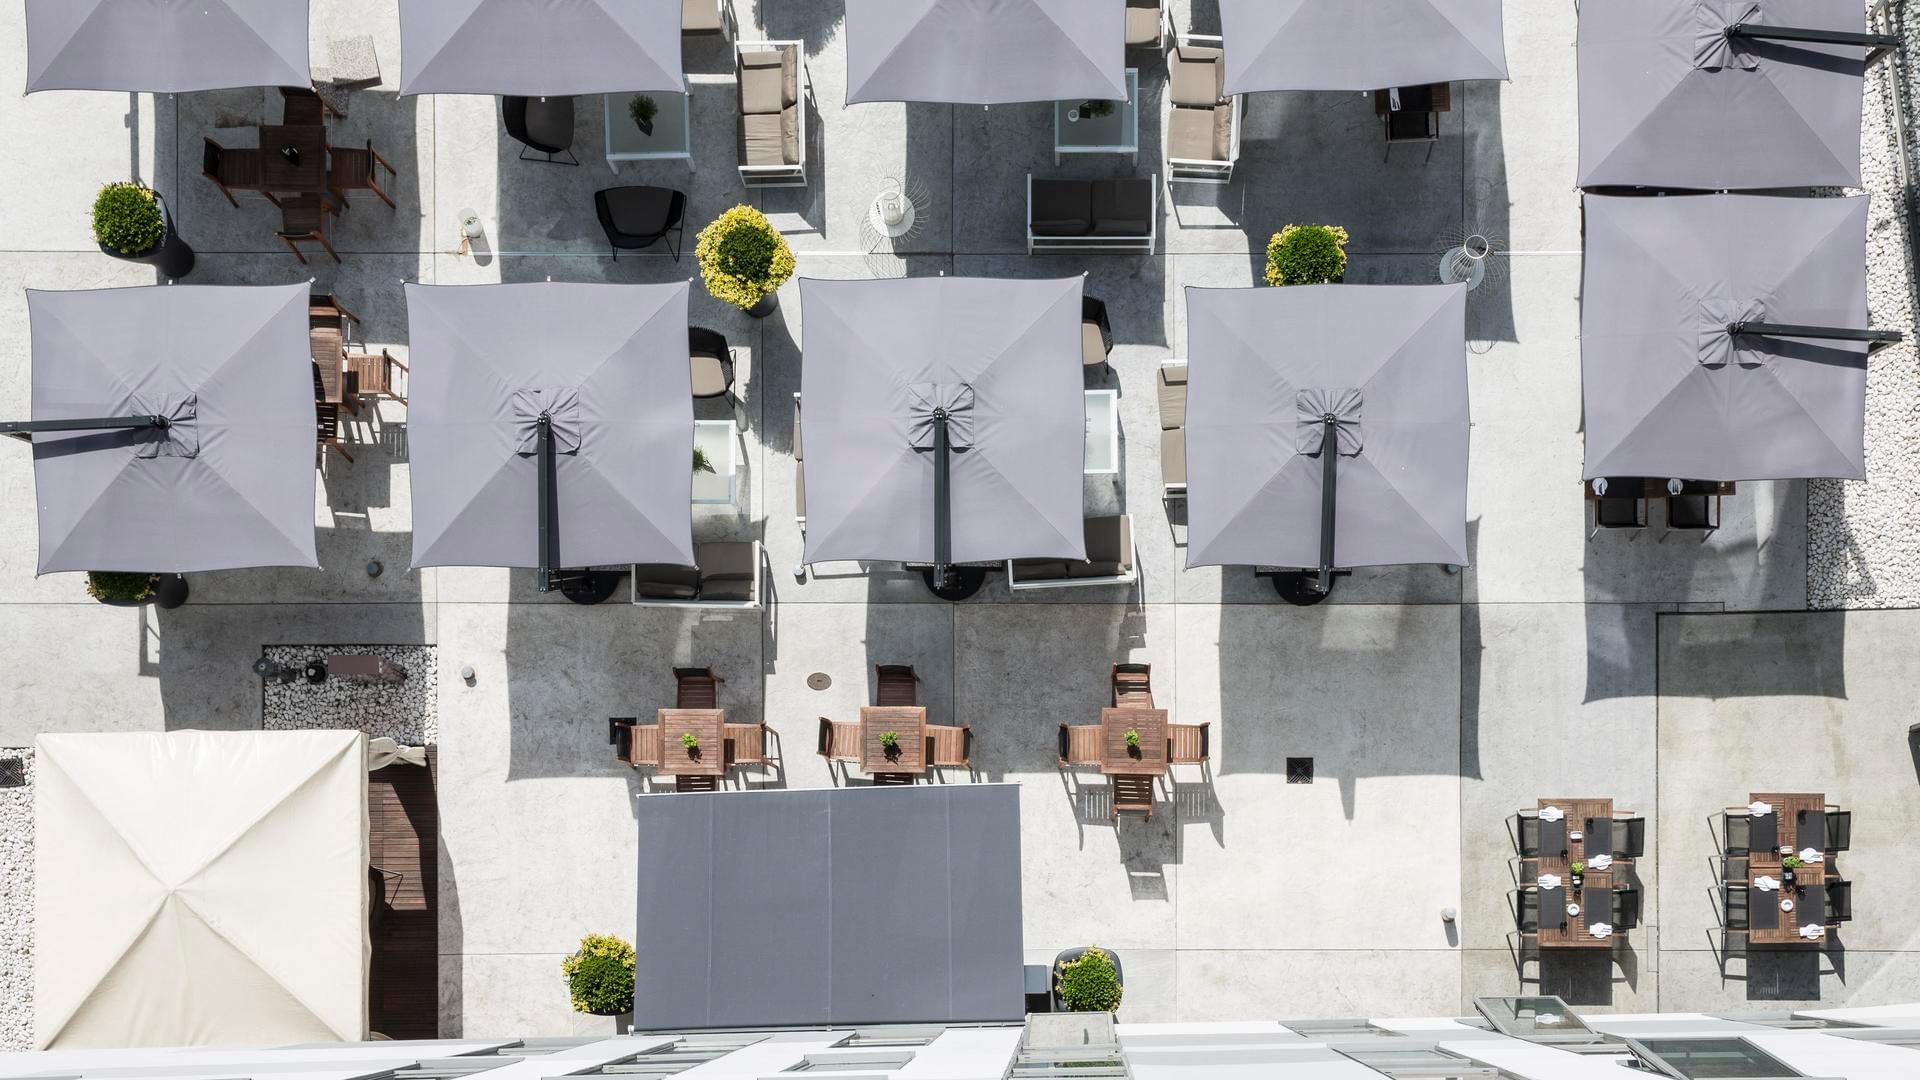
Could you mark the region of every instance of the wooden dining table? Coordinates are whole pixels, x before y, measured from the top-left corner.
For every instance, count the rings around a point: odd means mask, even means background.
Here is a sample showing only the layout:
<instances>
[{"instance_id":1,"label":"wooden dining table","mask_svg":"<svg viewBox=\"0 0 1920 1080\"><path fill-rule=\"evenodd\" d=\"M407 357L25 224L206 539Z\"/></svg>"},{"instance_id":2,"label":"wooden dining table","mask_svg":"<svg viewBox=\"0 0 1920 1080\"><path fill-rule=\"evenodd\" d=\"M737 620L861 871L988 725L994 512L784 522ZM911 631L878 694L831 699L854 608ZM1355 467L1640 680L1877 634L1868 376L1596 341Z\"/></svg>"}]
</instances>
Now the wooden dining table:
<instances>
[{"instance_id":1,"label":"wooden dining table","mask_svg":"<svg viewBox=\"0 0 1920 1080\"><path fill-rule=\"evenodd\" d=\"M327 154L326 131L323 125L263 125L258 128L262 189L273 194L324 193L327 189ZM282 150L291 147L297 154L297 162L288 160Z\"/></svg>"},{"instance_id":2,"label":"wooden dining table","mask_svg":"<svg viewBox=\"0 0 1920 1080\"><path fill-rule=\"evenodd\" d=\"M1749 818L1748 897L1748 939L1750 944L1820 944L1825 937L1803 938L1799 931L1803 924L1825 924L1825 795L1818 793L1751 793L1748 800L1769 803L1774 813ZM1782 876L1782 846L1796 853L1809 846L1822 853L1823 862L1804 862L1795 871L1795 882L1789 887ZM1781 883L1778 890L1762 890L1756 886L1762 875ZM1780 910L1782 899L1794 901L1793 911Z\"/></svg>"},{"instance_id":3,"label":"wooden dining table","mask_svg":"<svg viewBox=\"0 0 1920 1080\"><path fill-rule=\"evenodd\" d=\"M1104 708L1101 713L1101 750L1100 767L1103 775L1159 777L1168 773L1167 711L1159 709L1125 708ZM1125 738L1128 731L1136 731L1138 746L1130 746Z\"/></svg>"},{"instance_id":4,"label":"wooden dining table","mask_svg":"<svg viewBox=\"0 0 1920 1080\"><path fill-rule=\"evenodd\" d=\"M923 706L867 706L860 709L860 767L868 774L924 775L927 771L926 724L927 709ZM881 734L891 731L897 739L891 752L881 741Z\"/></svg>"},{"instance_id":5,"label":"wooden dining table","mask_svg":"<svg viewBox=\"0 0 1920 1080\"><path fill-rule=\"evenodd\" d=\"M1611 798L1539 798L1537 808L1556 807L1565 815L1559 822L1540 821L1541 834L1536 877L1551 874L1558 877L1562 885L1553 889L1539 888L1538 944L1544 948L1611 948L1612 938L1595 938L1588 930L1594 922L1612 922L1614 870L1586 870L1581 889L1577 896L1571 889L1571 865L1575 862L1588 863L1593 855L1605 854L1612 859L1614 810ZM1568 915L1565 908L1570 900L1581 908L1579 915Z\"/></svg>"},{"instance_id":6,"label":"wooden dining table","mask_svg":"<svg viewBox=\"0 0 1920 1080\"><path fill-rule=\"evenodd\" d=\"M660 765L655 770L655 776L724 776L726 771L726 753L724 729L725 711L717 709L659 709L658 714L662 741ZM697 741L697 749L689 750L684 745L681 737L691 733Z\"/></svg>"}]
</instances>

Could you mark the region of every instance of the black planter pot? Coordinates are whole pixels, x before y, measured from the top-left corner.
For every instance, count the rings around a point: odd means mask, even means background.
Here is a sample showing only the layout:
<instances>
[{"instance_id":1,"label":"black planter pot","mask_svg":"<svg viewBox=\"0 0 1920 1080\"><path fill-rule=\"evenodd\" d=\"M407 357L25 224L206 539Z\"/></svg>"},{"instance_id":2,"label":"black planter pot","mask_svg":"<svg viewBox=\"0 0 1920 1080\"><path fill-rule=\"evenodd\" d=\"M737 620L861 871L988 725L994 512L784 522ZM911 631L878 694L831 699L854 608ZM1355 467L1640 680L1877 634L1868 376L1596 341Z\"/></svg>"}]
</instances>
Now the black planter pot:
<instances>
[{"instance_id":1,"label":"black planter pot","mask_svg":"<svg viewBox=\"0 0 1920 1080\"><path fill-rule=\"evenodd\" d=\"M163 610L171 610L179 607L188 601L189 589L184 576L177 574L161 574L155 585L153 601L157 607Z\"/></svg>"},{"instance_id":2,"label":"black planter pot","mask_svg":"<svg viewBox=\"0 0 1920 1080\"><path fill-rule=\"evenodd\" d=\"M937 584L933 578L933 570L929 568L921 571L921 577L928 590L941 599L956 603L971 597L983 587L986 579L986 568L974 566L949 567L947 582Z\"/></svg>"},{"instance_id":3,"label":"black planter pot","mask_svg":"<svg viewBox=\"0 0 1920 1080\"><path fill-rule=\"evenodd\" d=\"M750 308L746 309L746 314L757 319L765 318L773 313L778 307L778 297L777 292L770 292L762 297L755 305Z\"/></svg>"},{"instance_id":4,"label":"black planter pot","mask_svg":"<svg viewBox=\"0 0 1920 1080\"><path fill-rule=\"evenodd\" d=\"M1049 983L1053 1012L1063 1012L1068 1011L1058 988L1061 969L1065 964L1083 956L1088 952L1088 948L1070 948L1058 953L1053 963ZM1115 973L1116 981L1120 987L1124 998L1124 973L1120 957L1114 950L1102 947L1101 951L1105 953L1111 962Z\"/></svg>"}]
</instances>

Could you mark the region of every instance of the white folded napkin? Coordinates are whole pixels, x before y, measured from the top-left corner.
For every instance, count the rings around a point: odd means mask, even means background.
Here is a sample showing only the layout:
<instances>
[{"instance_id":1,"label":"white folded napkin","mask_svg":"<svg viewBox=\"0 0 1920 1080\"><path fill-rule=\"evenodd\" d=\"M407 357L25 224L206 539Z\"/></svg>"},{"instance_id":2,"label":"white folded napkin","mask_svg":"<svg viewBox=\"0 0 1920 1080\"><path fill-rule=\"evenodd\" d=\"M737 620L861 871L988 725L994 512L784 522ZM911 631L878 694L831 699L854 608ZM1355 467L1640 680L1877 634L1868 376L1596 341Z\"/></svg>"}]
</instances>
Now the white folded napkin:
<instances>
[{"instance_id":1,"label":"white folded napkin","mask_svg":"<svg viewBox=\"0 0 1920 1080\"><path fill-rule=\"evenodd\" d=\"M1810 924L1799 927L1799 934L1804 938L1813 939L1823 937L1825 933L1825 927L1820 924Z\"/></svg>"},{"instance_id":2,"label":"white folded napkin","mask_svg":"<svg viewBox=\"0 0 1920 1080\"><path fill-rule=\"evenodd\" d=\"M1561 878L1555 874L1545 874L1539 876L1537 880L1537 885L1542 889L1551 889L1558 888L1561 884Z\"/></svg>"},{"instance_id":3,"label":"white folded napkin","mask_svg":"<svg viewBox=\"0 0 1920 1080\"><path fill-rule=\"evenodd\" d=\"M1594 923L1589 926L1589 931L1592 936L1598 939L1604 939L1610 936L1613 929L1610 924L1602 922L1603 923Z\"/></svg>"},{"instance_id":4,"label":"white folded napkin","mask_svg":"<svg viewBox=\"0 0 1920 1080\"><path fill-rule=\"evenodd\" d=\"M1761 875L1754 880L1754 887L1763 891L1772 891L1777 890L1780 886L1780 882L1776 879L1767 875Z\"/></svg>"},{"instance_id":5,"label":"white folded napkin","mask_svg":"<svg viewBox=\"0 0 1920 1080\"><path fill-rule=\"evenodd\" d=\"M1800 852L1799 856L1803 863L1822 863L1824 860L1824 853L1815 849L1809 847L1804 849Z\"/></svg>"},{"instance_id":6,"label":"white folded napkin","mask_svg":"<svg viewBox=\"0 0 1920 1080\"><path fill-rule=\"evenodd\" d=\"M1757 800L1749 804L1748 809L1750 816L1765 816L1773 813L1773 807L1769 804L1763 801Z\"/></svg>"},{"instance_id":7,"label":"white folded napkin","mask_svg":"<svg viewBox=\"0 0 1920 1080\"><path fill-rule=\"evenodd\" d=\"M1564 819L1564 812L1557 807L1550 805L1541 809L1538 813L1539 820L1549 822L1556 822Z\"/></svg>"},{"instance_id":8,"label":"white folded napkin","mask_svg":"<svg viewBox=\"0 0 1920 1080\"><path fill-rule=\"evenodd\" d=\"M1588 862L1589 868L1595 870L1605 870L1611 865L1612 857L1607 854L1600 854L1592 857Z\"/></svg>"}]
</instances>

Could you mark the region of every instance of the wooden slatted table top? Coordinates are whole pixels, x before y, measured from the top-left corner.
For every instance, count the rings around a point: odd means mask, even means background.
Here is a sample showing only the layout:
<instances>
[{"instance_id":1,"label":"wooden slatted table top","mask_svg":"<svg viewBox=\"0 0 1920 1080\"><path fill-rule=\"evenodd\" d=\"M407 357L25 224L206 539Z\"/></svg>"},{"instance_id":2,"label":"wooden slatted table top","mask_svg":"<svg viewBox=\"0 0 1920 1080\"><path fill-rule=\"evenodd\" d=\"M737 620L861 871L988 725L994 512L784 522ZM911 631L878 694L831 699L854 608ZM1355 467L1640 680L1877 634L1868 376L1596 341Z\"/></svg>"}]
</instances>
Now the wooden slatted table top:
<instances>
[{"instance_id":1,"label":"wooden slatted table top","mask_svg":"<svg viewBox=\"0 0 1920 1080\"><path fill-rule=\"evenodd\" d=\"M1101 773L1108 776L1160 776L1167 774L1167 711L1158 709L1106 708L1101 712ZM1137 731L1140 740L1137 748L1127 746L1125 735L1128 730Z\"/></svg>"},{"instance_id":2,"label":"wooden slatted table top","mask_svg":"<svg viewBox=\"0 0 1920 1080\"><path fill-rule=\"evenodd\" d=\"M324 125L261 125L259 129L259 146L263 189L273 193L319 193L326 189L326 138ZM289 145L297 151L299 159L297 164L287 160L281 150Z\"/></svg>"},{"instance_id":3,"label":"wooden slatted table top","mask_svg":"<svg viewBox=\"0 0 1920 1080\"><path fill-rule=\"evenodd\" d=\"M1798 819L1801 811L1825 811L1826 799L1822 793L1750 793L1749 801L1765 802L1773 806L1779 843L1763 850L1755 849L1749 851L1748 886L1749 924L1748 939L1750 944L1822 944L1826 938L1803 939L1799 933L1799 904L1793 912L1782 911L1774 928L1752 928L1752 908L1761 904L1778 905L1784 893L1795 892L1795 899L1807 889L1825 889L1824 863L1805 863L1795 871L1797 890L1782 889L1778 891L1762 891L1754 886L1762 874L1782 882L1781 846L1799 850Z\"/></svg>"},{"instance_id":4,"label":"wooden slatted table top","mask_svg":"<svg viewBox=\"0 0 1920 1080\"><path fill-rule=\"evenodd\" d=\"M660 709L658 713L662 739L661 763L656 770L656 776L723 776L725 772L724 710ZM692 733L698 741L698 748L691 752L684 747L681 736Z\"/></svg>"},{"instance_id":5,"label":"wooden slatted table top","mask_svg":"<svg viewBox=\"0 0 1920 1080\"><path fill-rule=\"evenodd\" d=\"M867 773L921 775L927 771L925 706L866 706L860 711L861 769ZM896 749L890 756L880 740L881 733L892 731L897 737Z\"/></svg>"},{"instance_id":6,"label":"wooden slatted table top","mask_svg":"<svg viewBox=\"0 0 1920 1080\"><path fill-rule=\"evenodd\" d=\"M1538 875L1555 874L1562 880L1563 895L1571 896L1571 863L1588 861L1585 824L1590 819L1612 820L1614 811L1612 798L1544 798L1537 801L1538 808L1557 807L1565 814L1563 822L1567 838L1565 853L1542 851L1538 859ZM1612 938L1595 938L1588 931L1589 922L1611 920L1611 910L1590 917L1583 900L1575 898L1574 902L1583 904L1581 915L1567 918L1565 929L1558 926L1564 911L1564 902L1550 913L1544 900L1541 905L1538 942L1541 947L1570 948L1611 948ZM1612 871L1587 871L1583 877L1583 888L1613 888ZM1575 832L1582 833L1580 839L1572 838Z\"/></svg>"}]
</instances>

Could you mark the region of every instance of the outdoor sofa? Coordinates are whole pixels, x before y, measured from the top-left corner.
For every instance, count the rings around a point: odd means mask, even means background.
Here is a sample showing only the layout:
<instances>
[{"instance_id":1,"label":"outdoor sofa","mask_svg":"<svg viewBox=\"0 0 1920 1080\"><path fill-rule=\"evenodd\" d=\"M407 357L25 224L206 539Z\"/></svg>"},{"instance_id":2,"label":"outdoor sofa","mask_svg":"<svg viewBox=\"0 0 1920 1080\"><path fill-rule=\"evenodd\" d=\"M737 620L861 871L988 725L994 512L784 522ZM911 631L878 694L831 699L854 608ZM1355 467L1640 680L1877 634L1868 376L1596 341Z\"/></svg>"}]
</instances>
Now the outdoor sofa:
<instances>
[{"instance_id":1,"label":"outdoor sofa","mask_svg":"<svg viewBox=\"0 0 1920 1080\"><path fill-rule=\"evenodd\" d=\"M1177 359L1164 362L1158 370L1156 381L1160 427L1160 456L1165 499L1184 499L1187 491L1185 426L1187 397L1187 361Z\"/></svg>"},{"instance_id":2,"label":"outdoor sofa","mask_svg":"<svg viewBox=\"0 0 1920 1080\"><path fill-rule=\"evenodd\" d=\"M1224 96L1225 60L1220 36L1180 35L1168 53L1169 87L1167 95L1166 162L1168 183L1229 184L1239 154L1244 96Z\"/></svg>"},{"instance_id":3,"label":"outdoor sofa","mask_svg":"<svg viewBox=\"0 0 1920 1080\"><path fill-rule=\"evenodd\" d=\"M1007 561L1008 586L1015 591L1053 588L1131 584L1138 578L1138 561L1130 514L1087 518L1084 522L1084 539L1087 557L1085 561L1050 559L1017 559Z\"/></svg>"},{"instance_id":4,"label":"outdoor sofa","mask_svg":"<svg viewBox=\"0 0 1920 1080\"><path fill-rule=\"evenodd\" d=\"M1156 248L1159 212L1157 175L1149 178L1125 177L1097 180L1036 178L1029 174L1027 188L1027 252L1074 251L1151 254Z\"/></svg>"},{"instance_id":5,"label":"outdoor sofa","mask_svg":"<svg viewBox=\"0 0 1920 1080\"><path fill-rule=\"evenodd\" d=\"M752 188L801 187L807 186L807 161L806 100L810 93L802 41L785 40L737 43L735 53L739 98L739 171L743 185Z\"/></svg>"},{"instance_id":6,"label":"outdoor sofa","mask_svg":"<svg viewBox=\"0 0 1920 1080\"><path fill-rule=\"evenodd\" d=\"M633 603L642 605L748 609L760 607L762 555L758 541L696 542L695 551L696 567L636 564L632 569Z\"/></svg>"}]
</instances>

